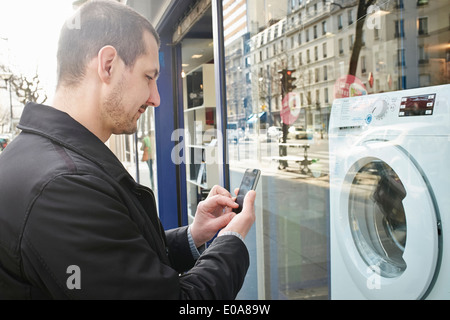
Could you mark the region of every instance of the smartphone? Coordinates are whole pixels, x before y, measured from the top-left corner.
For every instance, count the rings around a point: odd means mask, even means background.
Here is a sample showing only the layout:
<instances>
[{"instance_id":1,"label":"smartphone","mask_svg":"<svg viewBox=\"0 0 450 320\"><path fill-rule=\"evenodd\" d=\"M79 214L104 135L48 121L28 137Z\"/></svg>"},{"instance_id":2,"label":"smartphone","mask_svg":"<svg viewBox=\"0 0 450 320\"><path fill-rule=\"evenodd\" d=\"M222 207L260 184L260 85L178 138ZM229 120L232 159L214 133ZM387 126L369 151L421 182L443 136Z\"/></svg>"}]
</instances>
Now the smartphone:
<instances>
[{"instance_id":1,"label":"smartphone","mask_svg":"<svg viewBox=\"0 0 450 320\"><path fill-rule=\"evenodd\" d=\"M239 204L239 207L232 210L236 213L240 213L242 210L243 203L246 193L251 190L255 190L260 176L260 170L256 169L247 169L245 172L239 188L239 191L235 202Z\"/></svg>"}]
</instances>

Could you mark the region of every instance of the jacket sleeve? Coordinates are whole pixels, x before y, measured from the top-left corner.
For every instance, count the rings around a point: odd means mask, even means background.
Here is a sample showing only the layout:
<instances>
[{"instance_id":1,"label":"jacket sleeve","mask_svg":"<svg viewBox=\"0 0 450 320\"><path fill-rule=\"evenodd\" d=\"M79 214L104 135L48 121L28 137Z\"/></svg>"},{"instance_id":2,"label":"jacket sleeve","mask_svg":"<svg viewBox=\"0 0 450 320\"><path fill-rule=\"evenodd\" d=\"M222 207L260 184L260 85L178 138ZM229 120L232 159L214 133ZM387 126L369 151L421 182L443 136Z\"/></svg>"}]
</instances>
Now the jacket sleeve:
<instances>
[{"instance_id":1,"label":"jacket sleeve","mask_svg":"<svg viewBox=\"0 0 450 320\"><path fill-rule=\"evenodd\" d=\"M166 231L166 235L168 242L170 260L176 269L184 271L189 270L180 277L180 283L181 287L180 296L181 299L227 299L234 298L241 288L249 265L249 257L247 249L245 245L240 239L233 235L227 236L221 236L215 239L209 247L199 258L197 262L192 258L191 250L188 244L187 235L187 227L183 227Z\"/></svg>"},{"instance_id":2,"label":"jacket sleeve","mask_svg":"<svg viewBox=\"0 0 450 320\"><path fill-rule=\"evenodd\" d=\"M192 268L196 260L194 258L192 254L188 239L187 232L188 227L180 227L182 228L170 229L165 232L167 243L168 253L171 264L176 270L180 273L184 272Z\"/></svg>"},{"instance_id":3,"label":"jacket sleeve","mask_svg":"<svg viewBox=\"0 0 450 320\"><path fill-rule=\"evenodd\" d=\"M21 253L23 261L23 271L31 283L42 291L47 293L49 298L68 299L210 299L218 298L233 299L239 290L248 267L248 254L244 244L238 239L232 236L219 237L204 253L189 272L180 277L179 272L171 266L162 262L150 243L143 237L140 227L131 219L127 208L123 203L114 188L103 180L91 175L60 175L47 184L29 207L21 245ZM169 247L175 255L180 242L169 243ZM246 257L242 262L235 257ZM180 239L186 235L179 235L174 238ZM179 246L179 252L186 251Z\"/></svg>"},{"instance_id":4,"label":"jacket sleeve","mask_svg":"<svg viewBox=\"0 0 450 320\"><path fill-rule=\"evenodd\" d=\"M234 299L241 288L249 266L249 257L247 249L244 243L238 237L231 235L224 235L216 238L200 257L193 268L189 271L181 276L180 280L181 290L181 299L219 299L221 300Z\"/></svg>"}]
</instances>

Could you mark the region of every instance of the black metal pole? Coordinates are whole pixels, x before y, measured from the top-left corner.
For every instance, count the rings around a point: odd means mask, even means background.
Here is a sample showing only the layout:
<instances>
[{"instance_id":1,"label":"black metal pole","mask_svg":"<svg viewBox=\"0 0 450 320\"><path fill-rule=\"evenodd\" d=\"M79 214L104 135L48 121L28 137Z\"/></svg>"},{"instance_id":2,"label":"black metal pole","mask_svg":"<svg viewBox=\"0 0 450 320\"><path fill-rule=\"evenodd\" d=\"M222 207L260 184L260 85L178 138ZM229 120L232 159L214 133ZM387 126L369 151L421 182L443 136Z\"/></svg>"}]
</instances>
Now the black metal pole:
<instances>
[{"instance_id":1,"label":"black metal pole","mask_svg":"<svg viewBox=\"0 0 450 320\"><path fill-rule=\"evenodd\" d=\"M222 141L218 140L219 145L218 149L219 155L219 164L224 164L220 166L220 184L229 191L230 185L228 153L227 135L226 130L227 126L226 89L225 64L224 35L223 20L223 11L222 0L212 0L212 13L213 29L214 51L214 56L216 88L216 109L217 129L222 135Z\"/></svg>"}]
</instances>

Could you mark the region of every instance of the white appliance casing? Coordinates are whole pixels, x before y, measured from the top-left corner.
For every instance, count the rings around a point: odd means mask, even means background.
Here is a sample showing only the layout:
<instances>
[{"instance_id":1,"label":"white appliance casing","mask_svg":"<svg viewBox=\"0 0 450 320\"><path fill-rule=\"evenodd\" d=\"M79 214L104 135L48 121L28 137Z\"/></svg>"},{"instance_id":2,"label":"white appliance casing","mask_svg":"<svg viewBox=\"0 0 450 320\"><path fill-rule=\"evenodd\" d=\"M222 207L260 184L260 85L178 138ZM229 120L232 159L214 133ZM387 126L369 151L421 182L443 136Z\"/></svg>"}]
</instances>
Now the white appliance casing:
<instances>
[{"instance_id":1,"label":"white appliance casing","mask_svg":"<svg viewBox=\"0 0 450 320\"><path fill-rule=\"evenodd\" d=\"M329 135L330 155L330 259L331 299L450 299L450 199L447 189L450 184L450 84L433 87L429 87L335 100L331 112ZM403 257L407 265L405 271L398 277L387 278L380 275L366 264L357 250L350 228L348 209L348 199L349 189L354 177L349 174L349 170L361 167L372 159L380 159L389 165L397 174L408 193L403 201L406 216L407 236ZM435 94L432 114L408 116L402 114L402 98Z\"/></svg>"}]
</instances>

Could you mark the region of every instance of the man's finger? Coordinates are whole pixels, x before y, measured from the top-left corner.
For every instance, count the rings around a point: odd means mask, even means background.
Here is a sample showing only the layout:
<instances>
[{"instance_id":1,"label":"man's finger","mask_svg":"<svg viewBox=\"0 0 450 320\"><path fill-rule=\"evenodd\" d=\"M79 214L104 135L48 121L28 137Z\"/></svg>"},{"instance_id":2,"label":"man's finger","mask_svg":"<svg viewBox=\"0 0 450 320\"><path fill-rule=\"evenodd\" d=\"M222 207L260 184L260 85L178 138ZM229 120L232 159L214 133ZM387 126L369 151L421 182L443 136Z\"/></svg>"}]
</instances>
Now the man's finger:
<instances>
[{"instance_id":1,"label":"man's finger","mask_svg":"<svg viewBox=\"0 0 450 320\"><path fill-rule=\"evenodd\" d=\"M215 185L211 190L209 194L208 193L208 197L211 197L216 195L220 195L228 197L232 197L229 191L222 187L218 185Z\"/></svg>"},{"instance_id":2,"label":"man's finger","mask_svg":"<svg viewBox=\"0 0 450 320\"><path fill-rule=\"evenodd\" d=\"M203 202L203 205L208 208L214 210L219 206L223 208L226 207L236 208L238 205L233 199L227 196L220 195L216 195L208 198ZM211 210L206 210L209 211Z\"/></svg>"}]
</instances>

